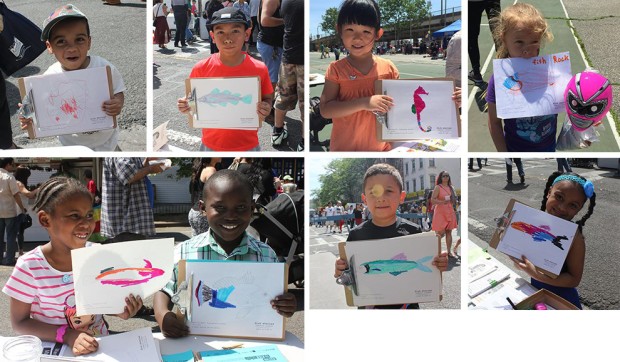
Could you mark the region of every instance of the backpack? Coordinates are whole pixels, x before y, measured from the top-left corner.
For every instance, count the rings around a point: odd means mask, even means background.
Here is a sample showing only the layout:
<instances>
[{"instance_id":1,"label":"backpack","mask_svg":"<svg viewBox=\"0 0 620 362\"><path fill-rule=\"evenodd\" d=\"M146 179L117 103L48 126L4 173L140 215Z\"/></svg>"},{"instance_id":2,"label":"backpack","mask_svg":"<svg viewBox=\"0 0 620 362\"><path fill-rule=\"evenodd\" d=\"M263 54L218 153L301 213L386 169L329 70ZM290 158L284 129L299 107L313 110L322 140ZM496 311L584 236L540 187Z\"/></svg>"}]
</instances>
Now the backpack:
<instances>
[{"instance_id":1,"label":"backpack","mask_svg":"<svg viewBox=\"0 0 620 362\"><path fill-rule=\"evenodd\" d=\"M322 116L320 112L320 97L316 96L310 99L310 130L317 132L321 131L325 126L332 123L332 119L327 119Z\"/></svg>"},{"instance_id":2,"label":"backpack","mask_svg":"<svg viewBox=\"0 0 620 362\"><path fill-rule=\"evenodd\" d=\"M281 194L265 206L265 212L267 212L277 220L296 238L303 240L304 231L304 193L302 189L289 194ZM279 226L274 225L265 215L261 215L251 223L251 226L258 231L261 236L261 241L266 236L268 245L279 255L287 255L292 241ZM302 241L297 246L295 253L303 253L304 246Z\"/></svg>"}]
</instances>

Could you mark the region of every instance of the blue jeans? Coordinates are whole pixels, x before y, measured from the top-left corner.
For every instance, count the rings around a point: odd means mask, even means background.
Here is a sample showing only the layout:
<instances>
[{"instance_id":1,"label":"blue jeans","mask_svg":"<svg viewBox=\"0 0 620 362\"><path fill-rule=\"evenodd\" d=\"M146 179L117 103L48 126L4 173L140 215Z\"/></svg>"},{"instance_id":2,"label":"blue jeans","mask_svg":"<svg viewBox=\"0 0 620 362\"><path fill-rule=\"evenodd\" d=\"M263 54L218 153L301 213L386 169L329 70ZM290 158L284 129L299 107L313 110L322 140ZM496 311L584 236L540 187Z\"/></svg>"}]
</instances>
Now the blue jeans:
<instances>
[{"instance_id":1,"label":"blue jeans","mask_svg":"<svg viewBox=\"0 0 620 362\"><path fill-rule=\"evenodd\" d=\"M18 217L14 217L12 218L0 218L0 252L4 252L5 248L5 242L4 235L6 230L7 235L6 246L7 251L6 256L3 260L3 264L4 263L14 262L15 253L17 248L16 239L18 229L14 228L18 220Z\"/></svg>"},{"instance_id":2,"label":"blue jeans","mask_svg":"<svg viewBox=\"0 0 620 362\"><path fill-rule=\"evenodd\" d=\"M262 61L264 62L268 69L269 75L272 83L278 83L278 77L281 61L283 49L279 47L274 47L258 40L257 44L257 48L261 56Z\"/></svg>"}]
</instances>

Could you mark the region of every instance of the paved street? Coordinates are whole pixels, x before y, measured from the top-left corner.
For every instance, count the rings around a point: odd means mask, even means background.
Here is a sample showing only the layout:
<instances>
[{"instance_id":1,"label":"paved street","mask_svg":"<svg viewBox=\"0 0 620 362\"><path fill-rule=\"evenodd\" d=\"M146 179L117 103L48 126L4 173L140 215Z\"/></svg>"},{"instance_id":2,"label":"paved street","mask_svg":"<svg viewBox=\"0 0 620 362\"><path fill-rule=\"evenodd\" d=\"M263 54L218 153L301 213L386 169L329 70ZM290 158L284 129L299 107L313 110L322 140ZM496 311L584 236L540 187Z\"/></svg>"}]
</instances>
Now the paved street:
<instances>
[{"instance_id":1,"label":"paved street","mask_svg":"<svg viewBox=\"0 0 620 362\"><path fill-rule=\"evenodd\" d=\"M346 241L349 232L343 227L343 233L326 233L325 227L310 226L310 256L309 260L310 266L310 309L356 309L346 305L345 294L342 286L337 285L333 277L335 261L338 255L338 243ZM443 273L443 301L436 303L426 303L420 304L421 309L461 309L461 275L460 260L449 259L449 264L447 272ZM454 230L453 237L454 242L458 239ZM445 241L442 245L445 249Z\"/></svg>"},{"instance_id":2,"label":"paved street","mask_svg":"<svg viewBox=\"0 0 620 362\"><path fill-rule=\"evenodd\" d=\"M615 241L620 232L620 225L617 217L620 213L620 178L614 177L616 169L583 168L573 166L573 171L591 180L595 184L596 204L593 215L587 221L583 230L587 247L584 273L578 289L584 306L590 309L620 309L620 280L617 266L620 255L620 246ZM558 168L555 159L523 159L524 170L526 175L525 184L507 184L504 159L488 159L488 165L480 170L474 165L475 172L469 171L469 217L468 222L469 232L474 236L470 239L481 247L486 248L495 227L493 219L501 215L510 199L514 198L533 207L540 207L547 177ZM489 252L509 267L513 268L512 262L503 254L489 247ZM573 221L580 219L587 209L586 205ZM513 165L513 179L518 182L517 168Z\"/></svg>"},{"instance_id":3,"label":"paved street","mask_svg":"<svg viewBox=\"0 0 620 362\"><path fill-rule=\"evenodd\" d=\"M174 217L166 217L166 220L174 220L172 221L156 221L157 231L157 238L174 238L177 243L186 240L191 237L191 232L189 227L182 222L187 220L183 215L174 215ZM159 328L153 316L145 317L137 317L125 321L119 318L107 316L106 319L110 325L110 331L115 332L122 332L145 327L153 328L153 332L159 332ZM292 318L287 319L286 326L286 330L296 336L303 342L304 340L304 310L295 313ZM0 319L0 336L12 336L16 335L12 330L9 318ZM9 299L4 293L0 293L0 314L9 316ZM0 285L4 286L12 271L13 267L0 266ZM303 309L303 303L304 289L296 289L291 283L289 291L295 294L300 302ZM152 306L152 297L147 299L145 304ZM30 248L34 247L35 243L31 243Z\"/></svg>"},{"instance_id":4,"label":"paved street","mask_svg":"<svg viewBox=\"0 0 620 362\"><path fill-rule=\"evenodd\" d=\"M146 151L146 75L145 15L146 3L139 0L123 0L122 4L115 6L105 5L100 1L72 0L71 2L88 17L92 41L89 54L101 56L111 62L121 73L126 87L124 107L121 114L117 119L117 123L120 128L119 145L123 151ZM17 145L24 148L61 147L57 137L47 137L33 140L29 140L26 133L20 129L17 114L17 105L20 101L17 78L41 74L57 60L45 50L37 59L24 68L14 74L6 80L7 94L11 115L13 136ZM54 9L67 3L49 0L24 0L6 3L11 10L21 13L41 28L44 21Z\"/></svg>"},{"instance_id":5,"label":"paved street","mask_svg":"<svg viewBox=\"0 0 620 362\"><path fill-rule=\"evenodd\" d=\"M167 127L168 131L169 144L188 151L198 151L200 145L201 129L193 129L189 127L187 116L180 113L177 109L176 103L185 93L185 81L189 76L192 68L197 62L210 56L210 46L208 41L199 40L185 48L174 48L173 40L167 44L168 49L160 49L155 45L153 53L153 128L163 123L170 121ZM269 116L266 121L259 130L258 135L261 151L296 151L298 144L302 141L303 129L299 108L288 112L285 121L289 135L288 140L283 142L281 146L275 147L271 146L271 137L273 122L273 116ZM251 54L259 59L261 58L255 48L250 48Z\"/></svg>"}]
</instances>

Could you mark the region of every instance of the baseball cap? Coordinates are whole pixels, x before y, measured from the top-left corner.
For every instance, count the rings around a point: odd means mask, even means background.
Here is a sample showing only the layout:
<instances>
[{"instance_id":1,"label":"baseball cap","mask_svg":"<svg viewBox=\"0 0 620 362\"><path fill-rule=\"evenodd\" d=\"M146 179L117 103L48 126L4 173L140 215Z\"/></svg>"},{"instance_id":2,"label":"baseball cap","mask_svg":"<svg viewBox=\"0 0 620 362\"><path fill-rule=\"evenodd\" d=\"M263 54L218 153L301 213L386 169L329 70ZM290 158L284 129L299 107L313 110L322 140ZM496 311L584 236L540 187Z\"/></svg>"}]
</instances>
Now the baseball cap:
<instances>
[{"instance_id":1,"label":"baseball cap","mask_svg":"<svg viewBox=\"0 0 620 362\"><path fill-rule=\"evenodd\" d=\"M44 41L48 40L51 30L56 24L62 20L72 17L77 18L82 18L88 20L84 13L81 12L78 8L71 4L67 4L60 7L53 11L43 23L43 28L41 36L41 40Z\"/></svg>"},{"instance_id":2,"label":"baseball cap","mask_svg":"<svg viewBox=\"0 0 620 362\"><path fill-rule=\"evenodd\" d=\"M293 178L289 175L285 175L283 178L283 180L291 180L292 182Z\"/></svg>"},{"instance_id":3,"label":"baseball cap","mask_svg":"<svg viewBox=\"0 0 620 362\"><path fill-rule=\"evenodd\" d=\"M234 23L243 23L247 29L250 25L248 20L245 15L241 9L236 9L233 7L226 7L217 11L212 15L210 24L209 25L209 29L212 30L214 26L219 24Z\"/></svg>"}]
</instances>

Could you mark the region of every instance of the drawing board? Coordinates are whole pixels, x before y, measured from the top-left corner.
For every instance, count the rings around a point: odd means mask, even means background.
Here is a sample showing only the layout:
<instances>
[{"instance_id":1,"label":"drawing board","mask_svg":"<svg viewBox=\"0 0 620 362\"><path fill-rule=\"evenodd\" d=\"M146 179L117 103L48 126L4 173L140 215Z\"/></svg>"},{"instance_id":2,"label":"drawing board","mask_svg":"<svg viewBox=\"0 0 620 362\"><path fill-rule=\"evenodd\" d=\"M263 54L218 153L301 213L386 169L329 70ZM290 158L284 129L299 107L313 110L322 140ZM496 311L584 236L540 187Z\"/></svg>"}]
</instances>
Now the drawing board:
<instances>
[{"instance_id":1,"label":"drawing board","mask_svg":"<svg viewBox=\"0 0 620 362\"><path fill-rule=\"evenodd\" d=\"M214 77L210 78L191 78L186 80L186 93L191 110L188 115L191 128L209 128L249 130L259 128L260 124L257 112L257 103L261 100L260 87L260 77Z\"/></svg>"},{"instance_id":2,"label":"drawing board","mask_svg":"<svg viewBox=\"0 0 620 362\"><path fill-rule=\"evenodd\" d=\"M106 115L102 109L102 104L113 96L110 66L91 68L52 74L42 75L20 78L18 82L22 103L31 105L34 111L33 122L28 128L28 134L31 139L50 136L97 131L116 127L116 117Z\"/></svg>"},{"instance_id":3,"label":"drawing board","mask_svg":"<svg viewBox=\"0 0 620 362\"><path fill-rule=\"evenodd\" d=\"M536 266L538 270L553 278L557 277L560 273L577 231L577 224L554 216L545 212L531 207L512 199L509 203L491 239L490 246L501 252L518 259L525 256Z\"/></svg>"},{"instance_id":4,"label":"drawing board","mask_svg":"<svg viewBox=\"0 0 620 362\"><path fill-rule=\"evenodd\" d=\"M344 287L348 305L353 306L382 305L427 302L435 302L440 300L442 284L441 279L441 272L431 263L437 254L437 239L434 232L430 232L387 239L345 242L339 244L340 257L348 261L349 268L354 273L355 287Z\"/></svg>"},{"instance_id":5,"label":"drawing board","mask_svg":"<svg viewBox=\"0 0 620 362\"><path fill-rule=\"evenodd\" d=\"M168 126L169 121L168 121L156 127L153 131L153 151L158 151L168 143L167 124Z\"/></svg>"},{"instance_id":6,"label":"drawing board","mask_svg":"<svg viewBox=\"0 0 620 362\"><path fill-rule=\"evenodd\" d=\"M179 281L187 280L191 299L187 323L191 334L225 337L250 338L272 340L284 340L285 336L284 317L280 315L272 308L270 301L287 290L286 271L286 263L272 263L229 261L187 260L179 262Z\"/></svg>"},{"instance_id":7,"label":"drawing board","mask_svg":"<svg viewBox=\"0 0 620 362\"><path fill-rule=\"evenodd\" d=\"M383 141L390 141L439 138L444 139L454 139L459 137L458 120L458 110L455 103L451 98L454 91L454 81L447 78L432 79L376 80L375 85L375 94L383 94L392 97L394 105L386 114L383 123L377 121L377 139Z\"/></svg>"},{"instance_id":8,"label":"drawing board","mask_svg":"<svg viewBox=\"0 0 620 362\"><path fill-rule=\"evenodd\" d=\"M122 242L104 245L95 244L90 247L76 249L71 251L77 315L94 314L115 314L122 313L126 305L125 299L130 293L145 299L159 290L171 279L174 262L174 238Z\"/></svg>"},{"instance_id":9,"label":"drawing board","mask_svg":"<svg viewBox=\"0 0 620 362\"><path fill-rule=\"evenodd\" d=\"M521 118L554 114L565 112L564 92L567 85L572 76L571 72L570 57L568 52L530 58L515 58L497 59L493 61L493 73L495 85L495 89L497 116L503 119Z\"/></svg>"}]
</instances>

